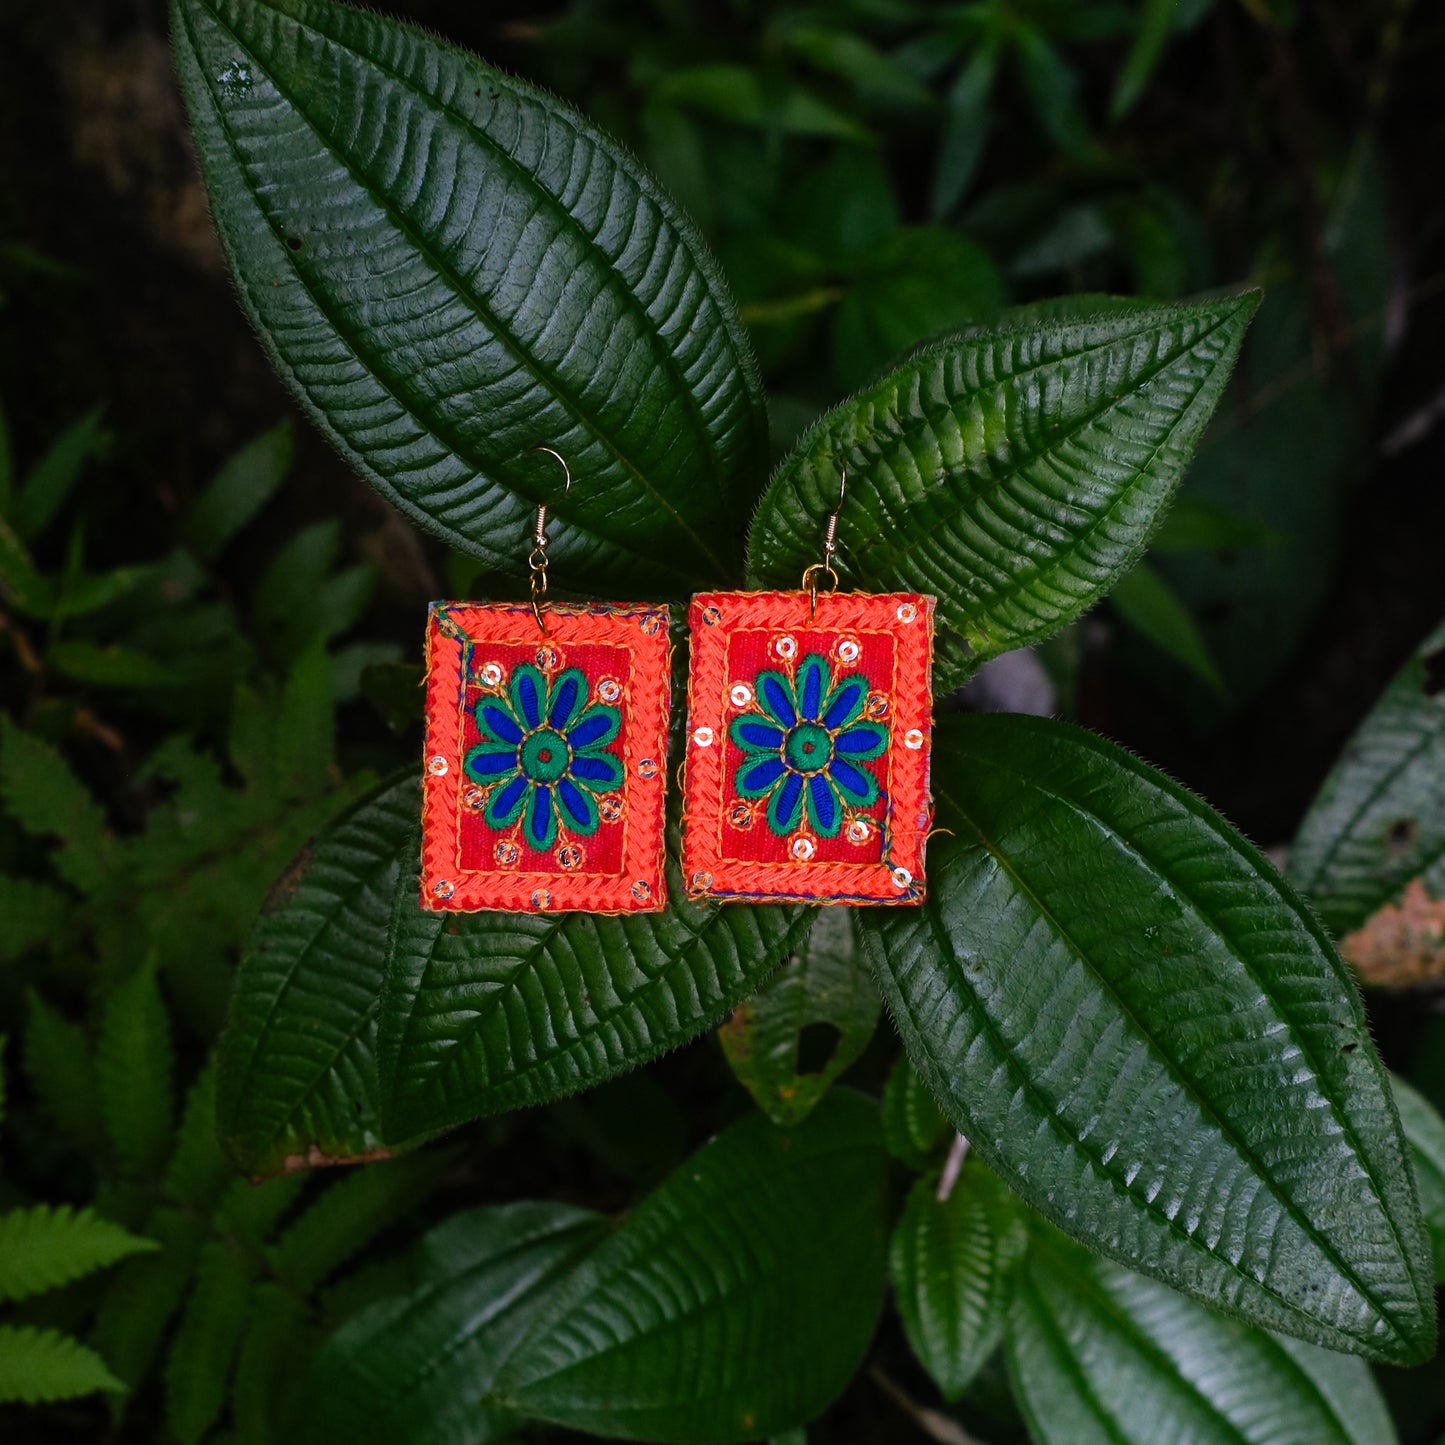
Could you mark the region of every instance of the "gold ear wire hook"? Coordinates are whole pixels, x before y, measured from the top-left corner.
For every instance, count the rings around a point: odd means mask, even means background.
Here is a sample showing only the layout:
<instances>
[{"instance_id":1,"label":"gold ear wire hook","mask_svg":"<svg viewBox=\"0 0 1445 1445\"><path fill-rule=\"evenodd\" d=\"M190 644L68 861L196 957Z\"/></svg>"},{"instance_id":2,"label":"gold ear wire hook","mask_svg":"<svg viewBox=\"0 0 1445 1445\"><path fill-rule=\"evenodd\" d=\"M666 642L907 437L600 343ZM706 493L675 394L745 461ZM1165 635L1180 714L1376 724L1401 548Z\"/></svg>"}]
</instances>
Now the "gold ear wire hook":
<instances>
[{"instance_id":1,"label":"gold ear wire hook","mask_svg":"<svg viewBox=\"0 0 1445 1445\"><path fill-rule=\"evenodd\" d=\"M802 582L803 588L808 592L810 600L810 615L816 616L816 605L820 578L826 578L831 582L830 591L836 591L839 584L838 576L832 564L837 551L836 536L839 519L846 495L847 472L845 463L840 461L840 474L838 498L835 508L826 520L823 537L821 562L812 564L804 570Z\"/></svg>"},{"instance_id":2,"label":"gold ear wire hook","mask_svg":"<svg viewBox=\"0 0 1445 1445\"><path fill-rule=\"evenodd\" d=\"M547 631L541 605L547 590L548 542L546 526L548 503L541 503L537 507L533 533L533 545L528 557L528 564L531 575L531 605L540 630L545 637ZM531 448L527 455L544 453L553 457L562 467L564 474L563 499L569 494L572 481L568 464L562 455L547 445Z\"/></svg>"}]
</instances>

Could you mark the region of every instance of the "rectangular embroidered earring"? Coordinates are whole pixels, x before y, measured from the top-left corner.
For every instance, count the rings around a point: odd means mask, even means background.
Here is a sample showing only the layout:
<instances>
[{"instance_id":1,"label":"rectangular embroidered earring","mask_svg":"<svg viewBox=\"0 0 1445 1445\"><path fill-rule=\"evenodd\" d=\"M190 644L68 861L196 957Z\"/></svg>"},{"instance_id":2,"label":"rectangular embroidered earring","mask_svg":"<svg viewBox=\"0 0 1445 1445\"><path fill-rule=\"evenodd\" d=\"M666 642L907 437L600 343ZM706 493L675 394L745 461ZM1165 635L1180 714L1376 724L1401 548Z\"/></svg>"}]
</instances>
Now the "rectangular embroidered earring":
<instances>
[{"instance_id":1,"label":"rectangular embroidered earring","mask_svg":"<svg viewBox=\"0 0 1445 1445\"><path fill-rule=\"evenodd\" d=\"M930 820L931 667L934 599L925 595L841 593L834 564L838 520L846 493L846 469L841 471L837 508L826 520L822 560L806 568L800 592L699 594L691 601L683 862L689 897L731 900L764 898L825 903L916 904L924 900L924 848Z\"/></svg>"},{"instance_id":2,"label":"rectangular embroidered earring","mask_svg":"<svg viewBox=\"0 0 1445 1445\"><path fill-rule=\"evenodd\" d=\"M668 612L664 605L547 603L547 505L538 505L533 538L530 603L432 603L428 624L421 900L424 909L624 913L662 910L666 902L663 869L665 768L670 691ZM572 483L566 461L548 446L540 448L563 466L565 497Z\"/></svg>"}]
</instances>

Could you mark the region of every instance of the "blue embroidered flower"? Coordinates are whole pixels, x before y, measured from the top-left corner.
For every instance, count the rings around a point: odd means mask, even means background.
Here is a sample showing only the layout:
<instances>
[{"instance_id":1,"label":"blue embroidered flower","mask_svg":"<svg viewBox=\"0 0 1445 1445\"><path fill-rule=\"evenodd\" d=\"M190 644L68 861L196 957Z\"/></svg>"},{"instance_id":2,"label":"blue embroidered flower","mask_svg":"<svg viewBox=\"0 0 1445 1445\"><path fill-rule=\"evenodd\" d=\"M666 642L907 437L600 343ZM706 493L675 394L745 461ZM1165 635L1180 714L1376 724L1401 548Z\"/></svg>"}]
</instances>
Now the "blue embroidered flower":
<instances>
[{"instance_id":1,"label":"blue embroidered flower","mask_svg":"<svg viewBox=\"0 0 1445 1445\"><path fill-rule=\"evenodd\" d=\"M848 674L832 686L827 659L811 653L800 663L794 681L778 671L764 670L755 678L754 695L763 712L742 713L730 723L729 737L746 755L733 780L737 795L746 800L767 799L767 823L773 833L782 837L798 828L805 811L810 828L822 839L837 836L847 807L864 808L878 799L880 786L870 770L859 765L882 755L888 744L887 726L860 718L869 694L869 680L861 673Z\"/></svg>"},{"instance_id":2,"label":"blue embroidered flower","mask_svg":"<svg viewBox=\"0 0 1445 1445\"><path fill-rule=\"evenodd\" d=\"M583 837L595 834L601 821L594 795L618 790L623 780L623 765L605 746L617 737L620 727L619 709L601 703L586 705L587 679L578 668L567 668L556 676L549 691L544 675L531 663L522 663L512 672L505 697L486 698L476 706L475 717L483 741L464 755L464 770L471 779L489 790L482 814L487 824L500 832L522 820L523 837L531 848L546 853L556 843L560 829Z\"/></svg>"}]
</instances>

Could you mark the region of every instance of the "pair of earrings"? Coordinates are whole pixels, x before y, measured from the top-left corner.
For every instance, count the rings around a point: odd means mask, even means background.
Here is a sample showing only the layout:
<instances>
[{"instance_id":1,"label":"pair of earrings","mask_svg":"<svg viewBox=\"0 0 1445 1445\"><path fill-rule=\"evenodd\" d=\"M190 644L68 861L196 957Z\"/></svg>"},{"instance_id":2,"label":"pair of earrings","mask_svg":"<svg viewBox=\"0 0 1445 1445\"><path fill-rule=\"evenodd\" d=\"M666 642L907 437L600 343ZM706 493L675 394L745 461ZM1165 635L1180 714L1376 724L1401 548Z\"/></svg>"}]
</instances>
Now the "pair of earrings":
<instances>
[{"instance_id":1,"label":"pair of earrings","mask_svg":"<svg viewBox=\"0 0 1445 1445\"><path fill-rule=\"evenodd\" d=\"M842 472L837 506L825 523L821 560L806 569L798 592L699 593L689 607L690 656L685 741L682 870L689 898L907 905L923 899L923 853L931 812L928 784L934 598L922 595L841 593L833 563L847 480ZM666 904L664 826L671 648L666 605L547 602L547 505L540 505L532 532L530 603L433 603L428 624L421 900L429 909L621 912L660 911ZM564 499L572 482L564 457L543 447L564 468Z\"/></svg>"}]
</instances>

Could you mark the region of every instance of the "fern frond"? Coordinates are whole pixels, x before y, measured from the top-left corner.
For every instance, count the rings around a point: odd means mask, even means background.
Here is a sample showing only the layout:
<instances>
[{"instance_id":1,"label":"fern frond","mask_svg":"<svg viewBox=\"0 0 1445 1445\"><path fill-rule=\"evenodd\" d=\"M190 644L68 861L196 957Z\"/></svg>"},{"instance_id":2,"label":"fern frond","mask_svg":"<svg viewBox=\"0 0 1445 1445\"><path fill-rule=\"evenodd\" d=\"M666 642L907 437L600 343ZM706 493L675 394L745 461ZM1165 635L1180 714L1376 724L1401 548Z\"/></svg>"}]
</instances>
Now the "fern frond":
<instances>
[{"instance_id":1,"label":"fern frond","mask_svg":"<svg viewBox=\"0 0 1445 1445\"><path fill-rule=\"evenodd\" d=\"M457 1150L430 1150L358 1169L331 1186L288 1228L271 1253L278 1276L306 1294L368 1244L377 1233L412 1212L458 1159Z\"/></svg>"},{"instance_id":2,"label":"fern frond","mask_svg":"<svg viewBox=\"0 0 1445 1445\"><path fill-rule=\"evenodd\" d=\"M114 1264L131 1255L158 1249L155 1241L137 1236L88 1209L75 1210L69 1206L40 1205L0 1213L0 1300L18 1300L59 1287L85 1275Z\"/></svg>"},{"instance_id":3,"label":"fern frond","mask_svg":"<svg viewBox=\"0 0 1445 1445\"><path fill-rule=\"evenodd\" d=\"M100 1119L99 1096L90 1047L84 1028L62 1015L33 990L28 994L28 1024L24 1041L23 1060L24 1072L43 1111L69 1144L87 1155L100 1152L105 1141Z\"/></svg>"},{"instance_id":4,"label":"fern frond","mask_svg":"<svg viewBox=\"0 0 1445 1445\"><path fill-rule=\"evenodd\" d=\"M206 1227L200 1219L179 1210L161 1208L153 1212L146 1225L147 1234L160 1242L161 1251L126 1261L115 1274L98 1309L91 1340L124 1383L135 1389L151 1370L167 1330L192 1281Z\"/></svg>"},{"instance_id":5,"label":"fern frond","mask_svg":"<svg viewBox=\"0 0 1445 1445\"><path fill-rule=\"evenodd\" d=\"M255 1269L247 1258L214 1239L202 1246L194 1289L181 1317L165 1371L165 1411L170 1433L180 1445L196 1445L213 1427L222 1413L239 1344L246 1327Z\"/></svg>"},{"instance_id":6,"label":"fern frond","mask_svg":"<svg viewBox=\"0 0 1445 1445\"><path fill-rule=\"evenodd\" d=\"M68 762L52 744L21 729L7 716L0 715L0 801L13 819L32 836L59 838L65 846L55 853L53 863L64 878L85 892L94 892L104 884L110 872L113 843L107 834L105 812L72 770Z\"/></svg>"},{"instance_id":7,"label":"fern frond","mask_svg":"<svg viewBox=\"0 0 1445 1445\"><path fill-rule=\"evenodd\" d=\"M215 1104L216 1060L211 1058L187 1093L181 1124L176 1132L175 1143L163 1180L164 1193L172 1200L207 1215L212 1211L226 1186L236 1180L237 1171L225 1155L216 1136Z\"/></svg>"},{"instance_id":8,"label":"fern frond","mask_svg":"<svg viewBox=\"0 0 1445 1445\"><path fill-rule=\"evenodd\" d=\"M288 1391L298 1387L304 1375L304 1366L319 1333L309 1324L307 1307L283 1286L267 1281L254 1292L248 1327L239 1354L232 1393L232 1411L237 1445L275 1445L280 1421L285 1417Z\"/></svg>"},{"instance_id":9,"label":"fern frond","mask_svg":"<svg viewBox=\"0 0 1445 1445\"><path fill-rule=\"evenodd\" d=\"M123 1170L139 1177L159 1173L171 1140L173 1055L169 1018L156 982L154 962L148 963L115 989L105 1009L95 1058L101 1109L112 1147Z\"/></svg>"},{"instance_id":10,"label":"fern frond","mask_svg":"<svg viewBox=\"0 0 1445 1445\"><path fill-rule=\"evenodd\" d=\"M0 1403L38 1404L84 1395L99 1390L124 1390L122 1383L114 1376L100 1356L74 1338L55 1330L24 1326L0 1325Z\"/></svg>"},{"instance_id":11,"label":"fern frond","mask_svg":"<svg viewBox=\"0 0 1445 1445\"><path fill-rule=\"evenodd\" d=\"M66 894L50 885L29 879L0 874L0 961L12 961L36 946L58 937L73 906Z\"/></svg>"}]
</instances>

